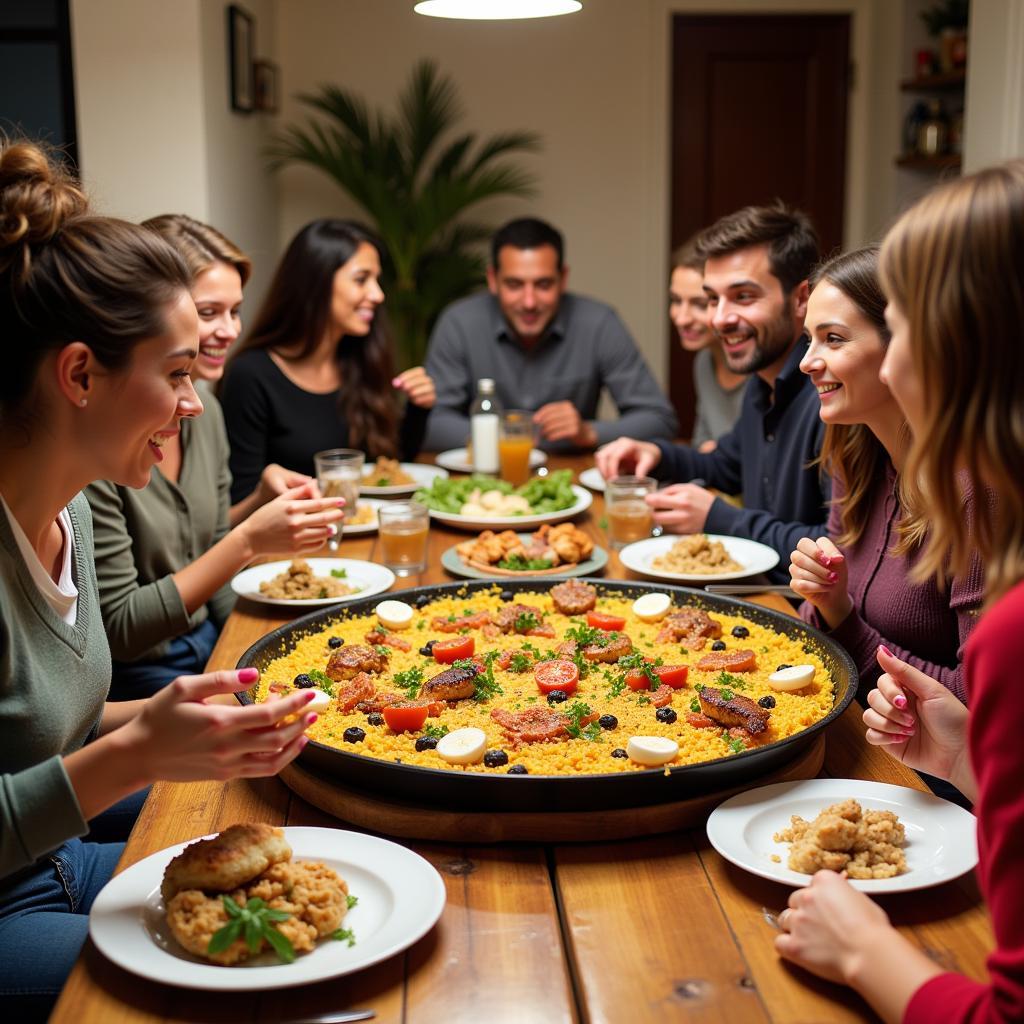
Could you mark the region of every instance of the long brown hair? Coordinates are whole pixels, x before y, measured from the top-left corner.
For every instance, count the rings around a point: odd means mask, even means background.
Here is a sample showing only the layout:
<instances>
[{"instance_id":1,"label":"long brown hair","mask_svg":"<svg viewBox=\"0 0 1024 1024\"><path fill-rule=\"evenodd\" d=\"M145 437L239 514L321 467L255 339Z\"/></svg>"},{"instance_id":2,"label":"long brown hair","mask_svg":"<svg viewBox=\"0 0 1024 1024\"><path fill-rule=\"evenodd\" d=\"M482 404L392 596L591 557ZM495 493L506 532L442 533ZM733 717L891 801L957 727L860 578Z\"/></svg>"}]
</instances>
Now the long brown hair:
<instances>
[{"instance_id":1,"label":"long brown hair","mask_svg":"<svg viewBox=\"0 0 1024 1024\"><path fill-rule=\"evenodd\" d=\"M316 349L329 325L334 276L337 270L352 258L360 244L369 243L383 256L381 243L364 227L352 221L323 218L309 223L295 236L281 259L251 331L234 352L232 359L251 349L270 349L300 345L298 359L304 359ZM382 308L378 310L368 335L338 338L336 360L342 382L340 402L349 430L348 443L372 455L398 456L398 411L391 387L394 370L392 348Z\"/></svg>"},{"instance_id":2,"label":"long brown hair","mask_svg":"<svg viewBox=\"0 0 1024 1024\"><path fill-rule=\"evenodd\" d=\"M190 277L183 262L170 245L150 231L124 221L89 215L88 200L76 181L43 147L28 141L8 142L0 135L0 316L3 362L0 378L0 427L16 425L27 434L32 418L43 413L33 400L39 368L46 355L73 341L85 341L101 364L114 372L127 366L135 343L166 332L166 311L178 295L189 290Z\"/></svg>"},{"instance_id":3,"label":"long brown hair","mask_svg":"<svg viewBox=\"0 0 1024 1024\"><path fill-rule=\"evenodd\" d=\"M880 277L886 294L907 321L911 357L924 397L923 425L914 434L906 470L920 479L932 525L914 575L919 579L943 575L947 567L954 575L965 571L975 551L987 568L987 597L992 601L1024 577L1024 361L1021 357L1021 326L1024 322L1024 161L1016 160L951 182L926 195L900 218L883 241ZM977 497L971 524L964 515L965 487ZM997 508L982 498L989 488L997 497Z\"/></svg>"},{"instance_id":4,"label":"long brown hair","mask_svg":"<svg viewBox=\"0 0 1024 1024\"><path fill-rule=\"evenodd\" d=\"M182 257L191 272L193 281L218 262L232 266L238 272L243 288L251 276L252 263L249 257L236 245L216 229L185 214L163 214L142 222L142 226L155 231L171 244Z\"/></svg>"}]
</instances>

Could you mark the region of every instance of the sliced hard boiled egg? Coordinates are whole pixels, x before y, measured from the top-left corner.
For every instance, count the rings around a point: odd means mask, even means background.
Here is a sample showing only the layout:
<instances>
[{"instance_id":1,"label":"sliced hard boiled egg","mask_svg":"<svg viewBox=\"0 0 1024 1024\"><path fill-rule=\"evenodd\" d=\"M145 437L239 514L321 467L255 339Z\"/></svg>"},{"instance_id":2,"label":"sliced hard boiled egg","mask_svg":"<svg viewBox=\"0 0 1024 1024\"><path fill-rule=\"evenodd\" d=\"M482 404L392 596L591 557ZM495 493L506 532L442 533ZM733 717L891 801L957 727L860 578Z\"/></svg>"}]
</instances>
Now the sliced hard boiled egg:
<instances>
[{"instance_id":1,"label":"sliced hard boiled egg","mask_svg":"<svg viewBox=\"0 0 1024 1024\"><path fill-rule=\"evenodd\" d=\"M414 613L414 609L407 603L397 600L386 600L381 602L376 606L375 610L379 623L386 628L397 631L406 629L411 625Z\"/></svg>"},{"instance_id":2,"label":"sliced hard boiled egg","mask_svg":"<svg viewBox=\"0 0 1024 1024\"><path fill-rule=\"evenodd\" d=\"M465 727L446 734L438 741L436 752L442 759L451 764L464 765L479 763L483 759L487 744L486 735L483 730L473 727Z\"/></svg>"},{"instance_id":3,"label":"sliced hard boiled egg","mask_svg":"<svg viewBox=\"0 0 1024 1024\"><path fill-rule=\"evenodd\" d=\"M810 684L814 678L816 668L812 665L796 665L773 672L768 678L768 684L776 691L785 692L801 690Z\"/></svg>"},{"instance_id":4,"label":"sliced hard boiled egg","mask_svg":"<svg viewBox=\"0 0 1024 1024\"><path fill-rule=\"evenodd\" d=\"M662 766L677 757L679 746L674 740L665 737L653 736L635 736L630 738L627 744L627 753L630 759L639 764L647 766Z\"/></svg>"},{"instance_id":5,"label":"sliced hard boiled egg","mask_svg":"<svg viewBox=\"0 0 1024 1024\"><path fill-rule=\"evenodd\" d=\"M330 704L332 698L324 691L315 688L310 691L313 695L313 699L304 707L304 710L314 710L318 708L324 707Z\"/></svg>"},{"instance_id":6,"label":"sliced hard boiled egg","mask_svg":"<svg viewBox=\"0 0 1024 1024\"><path fill-rule=\"evenodd\" d=\"M637 617L646 622L655 622L665 617L671 607L671 598L666 593L649 593L640 597L633 603L632 610Z\"/></svg>"}]
</instances>

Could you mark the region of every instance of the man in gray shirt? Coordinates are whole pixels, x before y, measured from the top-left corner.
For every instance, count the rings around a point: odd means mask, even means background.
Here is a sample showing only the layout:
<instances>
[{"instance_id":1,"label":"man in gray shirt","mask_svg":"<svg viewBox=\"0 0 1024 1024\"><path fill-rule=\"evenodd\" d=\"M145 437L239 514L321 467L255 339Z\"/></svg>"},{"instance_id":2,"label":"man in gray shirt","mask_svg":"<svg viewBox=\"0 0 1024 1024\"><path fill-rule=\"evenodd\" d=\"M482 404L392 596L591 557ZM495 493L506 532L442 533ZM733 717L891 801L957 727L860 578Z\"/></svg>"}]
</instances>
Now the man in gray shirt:
<instances>
[{"instance_id":1,"label":"man in gray shirt","mask_svg":"<svg viewBox=\"0 0 1024 1024\"><path fill-rule=\"evenodd\" d=\"M675 437L678 426L673 408L659 388L624 324L608 305L565 291L568 270L564 265L561 233L541 220L526 218L509 222L494 235L488 277L489 291L457 301L443 311L431 336L425 366L437 389L437 400L429 418L424 449L433 451L465 445L469 434L469 410L480 378L493 378L502 407L533 410L541 446L550 451L589 450L623 435L652 439ZM599 397L606 386L619 412L618 420L596 421Z\"/></svg>"}]
</instances>

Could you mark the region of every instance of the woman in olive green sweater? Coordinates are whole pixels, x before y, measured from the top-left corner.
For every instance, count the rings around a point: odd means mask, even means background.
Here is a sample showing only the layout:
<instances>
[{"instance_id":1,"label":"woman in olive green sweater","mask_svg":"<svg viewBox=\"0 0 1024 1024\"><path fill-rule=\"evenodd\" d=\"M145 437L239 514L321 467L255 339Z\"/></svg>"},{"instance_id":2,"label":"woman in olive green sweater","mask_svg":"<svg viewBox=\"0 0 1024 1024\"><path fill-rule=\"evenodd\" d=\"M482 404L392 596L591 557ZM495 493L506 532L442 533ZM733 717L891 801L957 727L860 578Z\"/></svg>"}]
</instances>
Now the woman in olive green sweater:
<instances>
[{"instance_id":1,"label":"woman in olive green sweater","mask_svg":"<svg viewBox=\"0 0 1024 1024\"><path fill-rule=\"evenodd\" d=\"M152 233L120 221L89 216L86 200L75 184L32 143L9 144L0 139L0 442L0 1002L7 1020L44 1020L85 939L91 902L114 868L122 846L79 841L112 805L159 779L188 780L273 775L299 753L314 715L301 712L309 697L303 692L270 705L207 704L205 699L246 689L257 679L255 669L181 678L149 700L107 704L110 658L100 615L88 505L77 493L96 478L141 488L162 456L161 443L202 410L189 376L199 331L188 271L172 248Z\"/></svg>"}]
</instances>

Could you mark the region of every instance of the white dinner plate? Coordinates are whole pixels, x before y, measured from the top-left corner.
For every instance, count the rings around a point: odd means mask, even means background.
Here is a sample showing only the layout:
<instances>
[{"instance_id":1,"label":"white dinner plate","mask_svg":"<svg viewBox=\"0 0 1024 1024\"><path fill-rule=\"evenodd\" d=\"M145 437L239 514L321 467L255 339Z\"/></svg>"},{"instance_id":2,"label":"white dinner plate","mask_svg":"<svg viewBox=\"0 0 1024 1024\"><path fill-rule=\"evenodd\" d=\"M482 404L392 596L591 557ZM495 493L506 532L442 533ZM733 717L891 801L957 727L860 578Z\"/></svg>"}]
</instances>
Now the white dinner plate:
<instances>
[{"instance_id":1,"label":"white dinner plate","mask_svg":"<svg viewBox=\"0 0 1024 1024\"><path fill-rule=\"evenodd\" d=\"M668 553L680 535L665 534L659 537L646 539L625 546L620 552L620 561L628 568L641 574L660 579L701 583L709 583L740 579L769 571L779 563L779 554L773 549L760 543L741 538L720 535L708 534L709 540L721 542L730 556L744 567L740 571L705 574L672 573L652 566L653 559Z\"/></svg>"},{"instance_id":2,"label":"white dinner plate","mask_svg":"<svg viewBox=\"0 0 1024 1024\"><path fill-rule=\"evenodd\" d=\"M467 448L457 448L438 453L435 459L437 465L453 472L462 473L473 473L474 469L469 459L469 454ZM532 470L546 464L548 458L546 453L541 450L534 448L530 454L529 465Z\"/></svg>"},{"instance_id":3,"label":"white dinner plate","mask_svg":"<svg viewBox=\"0 0 1024 1024\"><path fill-rule=\"evenodd\" d=\"M323 938L313 951L288 964L280 963L273 953L265 953L238 966L226 967L205 962L181 948L167 929L160 885L165 867L187 844L180 844L151 855L115 876L97 896L90 914L90 936L102 953L125 970L161 983L206 990L248 991L296 986L351 973L381 961L412 945L434 925L445 907L445 886L437 871L422 857L395 843L371 835L327 828L291 827L283 829L296 858L322 861L344 878L358 902L345 917L343 926L354 933L355 944Z\"/></svg>"},{"instance_id":4,"label":"white dinner plate","mask_svg":"<svg viewBox=\"0 0 1024 1024\"><path fill-rule=\"evenodd\" d=\"M605 489L605 481L598 468L594 466L580 472L578 477L580 484L598 492L603 492Z\"/></svg>"},{"instance_id":5,"label":"white dinner plate","mask_svg":"<svg viewBox=\"0 0 1024 1024\"><path fill-rule=\"evenodd\" d=\"M359 590L346 596L311 599L293 600L267 597L258 590L260 583L270 580L286 570L293 560L276 561L253 566L237 574L231 581L231 587L238 595L260 603L302 608L314 608L352 601L387 591L395 581L395 575L386 567L367 561L339 558L306 558L316 576L330 576L332 570L345 570L346 574L343 581L352 586L359 586Z\"/></svg>"},{"instance_id":6,"label":"white dinner plate","mask_svg":"<svg viewBox=\"0 0 1024 1024\"><path fill-rule=\"evenodd\" d=\"M378 524L376 512L385 502L379 499L365 498L361 498L358 502L358 506L368 506L374 509L374 519L370 522L352 526L344 525L343 530L343 538L358 535L366 534L374 532L378 529Z\"/></svg>"},{"instance_id":7,"label":"white dinner plate","mask_svg":"<svg viewBox=\"0 0 1024 1024\"><path fill-rule=\"evenodd\" d=\"M443 512L431 509L430 516L438 521L457 528L471 530L502 530L508 528L519 529L538 526L545 523L557 523L571 518L589 508L592 502L592 493L577 485L572 485L572 490L576 500L573 505L563 510L540 514L514 516L486 517Z\"/></svg>"},{"instance_id":8,"label":"white dinner plate","mask_svg":"<svg viewBox=\"0 0 1024 1024\"><path fill-rule=\"evenodd\" d=\"M814 779L765 786L730 798L714 810L707 821L707 834L712 845L727 860L753 874L799 888L810 883L811 876L793 871L786 866L790 844L775 842L772 835L788 827L794 813L810 821L829 805L851 798L856 799L864 810L891 810L905 826L908 871L891 879L851 880L853 887L874 894L910 891L934 886L959 877L977 865L976 822L971 812L927 792L883 783L840 779ZM771 859L774 854L782 859L777 863Z\"/></svg>"},{"instance_id":9,"label":"white dinner plate","mask_svg":"<svg viewBox=\"0 0 1024 1024\"><path fill-rule=\"evenodd\" d=\"M434 466L412 463L401 463L400 468L413 479L413 483L388 486L373 486L363 482L360 486L359 491L360 495L379 497L393 497L411 494L421 487L430 487L432 482L435 478L447 478L449 474L445 469ZM364 470L364 482L366 475Z\"/></svg>"}]
</instances>

